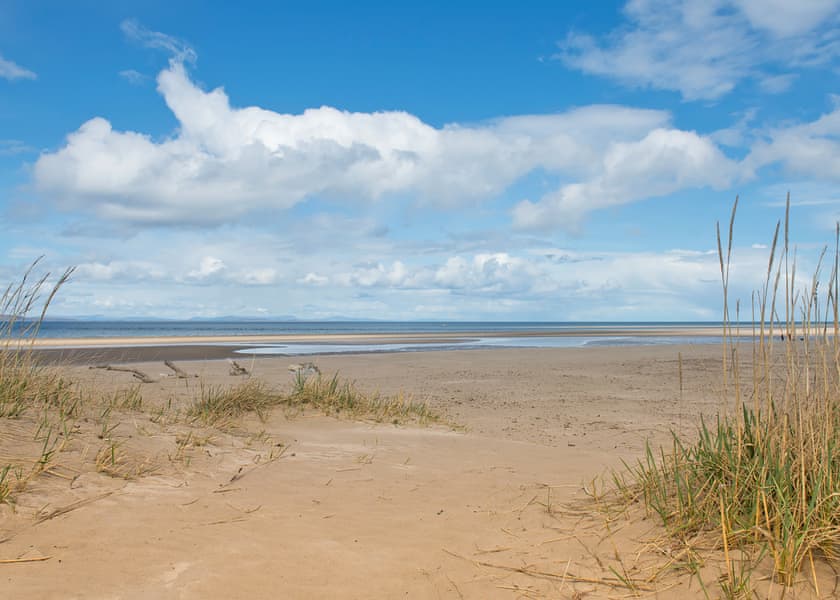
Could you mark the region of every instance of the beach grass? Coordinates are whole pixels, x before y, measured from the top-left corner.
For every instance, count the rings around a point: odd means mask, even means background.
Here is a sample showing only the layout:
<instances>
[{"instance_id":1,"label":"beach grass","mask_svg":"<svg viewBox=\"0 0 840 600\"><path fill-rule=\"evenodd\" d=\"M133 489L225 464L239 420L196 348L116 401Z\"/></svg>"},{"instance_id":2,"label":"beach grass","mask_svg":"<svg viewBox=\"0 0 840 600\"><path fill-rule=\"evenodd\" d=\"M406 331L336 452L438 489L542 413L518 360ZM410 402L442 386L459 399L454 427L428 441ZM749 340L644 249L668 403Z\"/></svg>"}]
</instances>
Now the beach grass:
<instances>
[{"instance_id":1,"label":"beach grass","mask_svg":"<svg viewBox=\"0 0 840 600\"><path fill-rule=\"evenodd\" d=\"M200 445L222 429L234 430L238 419L253 414L264 420L273 409L285 409L287 414L310 409L329 415L391 423L435 423L443 420L424 404L411 401L402 394L392 397L363 394L350 382L341 380L337 374L329 378L309 377L301 371L288 388L276 389L254 378L234 386L213 386L200 383L193 398L185 406L179 404L149 405L144 402L141 384L122 386L111 392L85 386L64 376L60 370L39 365L33 342L50 304L72 273L71 268L55 279L48 274L37 276L40 261L35 261L18 281L8 286L0 299L0 424L0 503L12 503L34 478L45 472L56 473L67 468L76 473L89 469L117 478L132 479L155 471L162 457L148 455L149 447L138 439L147 431L172 438L175 448L170 458L189 462L188 449ZM84 446L98 448L93 454L76 451L71 458L62 453L71 441L81 437Z\"/></svg>"},{"instance_id":2,"label":"beach grass","mask_svg":"<svg viewBox=\"0 0 840 600\"><path fill-rule=\"evenodd\" d=\"M254 413L263 420L269 410L281 404L283 397L261 381L254 379L234 386L209 386L201 385L197 397L189 407L187 411L187 417L211 425L229 424L233 420L249 413Z\"/></svg>"},{"instance_id":3,"label":"beach grass","mask_svg":"<svg viewBox=\"0 0 840 600\"><path fill-rule=\"evenodd\" d=\"M56 455L66 443L74 420L78 415L80 400L77 390L65 379L56 373L39 367L33 359L31 341L35 337L50 304L61 287L66 283L73 271L68 269L52 282L49 272L36 277L41 259L32 263L17 282L9 284L0 296L0 418L19 421L27 418L31 436L28 445L32 447L31 456L11 458L0 453L0 503L10 502L15 492L24 488L30 480L50 467Z\"/></svg>"},{"instance_id":4,"label":"beach grass","mask_svg":"<svg viewBox=\"0 0 840 600\"><path fill-rule=\"evenodd\" d=\"M409 422L424 424L444 422L442 417L423 403L413 401L402 394L391 397L365 394L358 390L353 382L341 379L337 373L328 378L318 374L310 377L298 371L289 391L274 389L256 379L234 386L226 387L201 387L199 394L187 411L188 417L209 425L220 425L227 424L246 414L253 413L263 420L269 410L279 407L295 410L313 409L328 415L382 422L398 423Z\"/></svg>"},{"instance_id":5,"label":"beach grass","mask_svg":"<svg viewBox=\"0 0 840 600\"><path fill-rule=\"evenodd\" d=\"M353 418L371 419L377 422L390 422L396 424L407 421L418 422L422 424L443 422L442 417L425 403L415 401L403 393L388 397L377 394L370 395L360 392L351 381L341 380L337 374L327 378L321 376L307 377L298 371L294 382L292 392L288 396L285 403L290 406L309 406L317 409L328 415L343 415Z\"/></svg>"},{"instance_id":6,"label":"beach grass","mask_svg":"<svg viewBox=\"0 0 840 600\"><path fill-rule=\"evenodd\" d=\"M739 343L730 319L729 282L736 201L725 246L717 234L724 298L723 386L725 405L713 422L701 422L696 438L689 441L675 433L670 446L656 449L649 445L641 460L614 475L615 489L623 503L642 501L648 513L656 517L673 540L696 545L702 539L710 551L723 553L724 572L719 584L725 598L753 597L752 569L764 561L771 561L774 582L786 587L806 578L820 594L814 561L836 562L840 554L840 328L838 324L838 265L840 261L840 227L836 231L833 264L828 281L821 281L822 260L805 287L797 289L795 252L789 246L789 207L784 219L783 240L778 239L781 223L776 226L763 288L753 296L754 335L752 344Z\"/></svg>"}]
</instances>

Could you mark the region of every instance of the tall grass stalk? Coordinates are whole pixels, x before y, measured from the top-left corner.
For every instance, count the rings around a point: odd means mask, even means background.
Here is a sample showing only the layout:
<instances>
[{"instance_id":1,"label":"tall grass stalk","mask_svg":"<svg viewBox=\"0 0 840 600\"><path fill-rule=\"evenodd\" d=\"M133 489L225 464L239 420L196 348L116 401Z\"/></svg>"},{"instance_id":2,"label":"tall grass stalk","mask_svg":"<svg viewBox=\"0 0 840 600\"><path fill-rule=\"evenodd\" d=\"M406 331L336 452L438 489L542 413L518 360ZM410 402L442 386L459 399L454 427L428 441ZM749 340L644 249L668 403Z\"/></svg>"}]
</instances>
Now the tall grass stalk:
<instances>
[{"instance_id":1,"label":"tall grass stalk","mask_svg":"<svg viewBox=\"0 0 840 600\"><path fill-rule=\"evenodd\" d=\"M10 502L13 492L22 488L28 480L49 468L55 456L63 447L67 440L68 422L78 414L79 398L65 380L38 367L33 359L32 343L40 328L48 308L61 287L68 281L73 269L66 270L50 285L50 274L36 275L40 262L39 258L29 266L19 280L8 285L0 296L0 419L20 419L29 414L34 432L33 441L40 444L40 455L27 462L26 468L20 464L0 464L0 503ZM10 478L15 473L15 482Z\"/></svg>"},{"instance_id":2,"label":"tall grass stalk","mask_svg":"<svg viewBox=\"0 0 840 600\"><path fill-rule=\"evenodd\" d=\"M721 240L718 226L718 247L724 298L723 385L726 407L713 422L701 421L696 442L688 443L674 433L670 447L654 450L649 444L643 458L630 468L630 477L615 477L623 499L642 498L649 512L657 516L673 537L684 540L707 532L725 553L724 591L743 588L744 580L736 576L730 556L736 549L753 556L770 555L776 580L790 586L809 564L807 576L817 585L813 563L814 557L836 562L840 554L840 334L838 302L840 253L840 226L836 229L833 266L822 296L819 291L825 250L808 284L798 288L796 277L796 254L789 244L789 197L780 249L778 242L782 223L777 223L762 289L753 295L753 313L757 318L751 352L752 368L739 368L739 352L745 343L731 333L728 293L735 211L731 215L728 240ZM776 316L779 293L784 295L784 318ZM825 297L824 311L820 310L820 297Z\"/></svg>"}]
</instances>

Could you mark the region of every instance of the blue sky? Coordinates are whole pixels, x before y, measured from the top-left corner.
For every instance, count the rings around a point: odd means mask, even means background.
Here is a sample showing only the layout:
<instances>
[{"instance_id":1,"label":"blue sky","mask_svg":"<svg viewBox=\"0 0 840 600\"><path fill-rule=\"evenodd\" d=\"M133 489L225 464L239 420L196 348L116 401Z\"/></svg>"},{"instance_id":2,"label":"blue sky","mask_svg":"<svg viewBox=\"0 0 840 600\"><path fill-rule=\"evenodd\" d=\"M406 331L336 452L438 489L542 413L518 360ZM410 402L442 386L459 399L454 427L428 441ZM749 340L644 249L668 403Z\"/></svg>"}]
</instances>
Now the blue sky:
<instances>
[{"instance_id":1,"label":"blue sky","mask_svg":"<svg viewBox=\"0 0 840 600\"><path fill-rule=\"evenodd\" d=\"M74 264L78 270L53 307L52 315L152 316L287 315L314 319L336 316L387 319L602 320L718 320L721 306L715 228L740 194L734 265L734 294L748 302L766 267L770 236L791 191L794 235L802 272L812 268L840 213L840 89L840 1L731 0L598 2L427 2L423 3L337 2L77 2L0 0L0 280L10 281L39 254L51 270Z\"/></svg>"}]
</instances>

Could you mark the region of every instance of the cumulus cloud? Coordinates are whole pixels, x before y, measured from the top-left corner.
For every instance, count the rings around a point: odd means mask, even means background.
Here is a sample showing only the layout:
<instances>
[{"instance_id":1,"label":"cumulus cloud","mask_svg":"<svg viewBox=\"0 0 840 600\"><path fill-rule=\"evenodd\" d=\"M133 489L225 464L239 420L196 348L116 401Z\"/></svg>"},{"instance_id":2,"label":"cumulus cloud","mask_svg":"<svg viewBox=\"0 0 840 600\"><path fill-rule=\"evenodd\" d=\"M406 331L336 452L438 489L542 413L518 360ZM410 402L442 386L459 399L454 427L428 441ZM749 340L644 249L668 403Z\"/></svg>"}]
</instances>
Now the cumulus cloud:
<instances>
[{"instance_id":1,"label":"cumulus cloud","mask_svg":"<svg viewBox=\"0 0 840 600\"><path fill-rule=\"evenodd\" d=\"M28 79L33 80L37 78L37 75L33 72L23 67L8 59L4 59L2 55L0 55L0 77L11 81L19 79Z\"/></svg>"},{"instance_id":2,"label":"cumulus cloud","mask_svg":"<svg viewBox=\"0 0 840 600\"><path fill-rule=\"evenodd\" d=\"M320 286L328 284L329 278L317 274L312 272L309 272L304 276L298 279L296 283L311 285Z\"/></svg>"},{"instance_id":3,"label":"cumulus cloud","mask_svg":"<svg viewBox=\"0 0 840 600\"><path fill-rule=\"evenodd\" d=\"M738 172L738 166L723 155L712 141L693 132L669 129L656 129L637 142L614 143L603 156L600 172L589 181L565 185L558 190L547 195L537 202L523 201L514 208L514 224L519 227L532 229L577 228L584 214L595 209L629 203L645 197L663 196L685 188L709 186L719 189L728 187Z\"/></svg>"},{"instance_id":4,"label":"cumulus cloud","mask_svg":"<svg viewBox=\"0 0 840 600\"><path fill-rule=\"evenodd\" d=\"M225 263L221 259L211 256L204 256L201 260L198 268L189 272L187 275L190 278L201 280L211 277L220 273L226 269Z\"/></svg>"},{"instance_id":5,"label":"cumulus cloud","mask_svg":"<svg viewBox=\"0 0 840 600\"><path fill-rule=\"evenodd\" d=\"M553 212L569 207L576 217L587 211L617 202L618 192L636 186L635 200L646 197L643 186L662 180L671 183L649 187L652 196L677 189L682 185L716 185L720 171L710 172L706 181L692 173L699 159L706 166L720 166L726 162L710 141L695 134L667 128L671 118L668 112L608 105L585 106L557 114L513 116L473 125L431 126L406 112L353 113L330 107L308 109L301 114L283 114L257 107L234 108L221 87L207 92L191 81L183 60L175 59L157 77L158 90L180 124L176 133L160 141L140 132L114 130L107 119L94 117L68 136L64 147L41 155L32 168L36 187L66 210L87 211L101 218L137 225L217 225L257 210L285 209L317 195L354 203L401 196L444 207L479 201L502 194L513 182L538 169L577 181L587 193L574 202L558 202ZM655 167L628 168L628 161L620 158L624 148L654 152L661 142L670 153ZM126 26L133 36L182 55L187 51L169 39ZM556 195L569 195L565 187Z\"/></svg>"},{"instance_id":6,"label":"cumulus cloud","mask_svg":"<svg viewBox=\"0 0 840 600\"><path fill-rule=\"evenodd\" d=\"M84 262L77 265L74 277L83 281L106 282L116 282L123 281L130 282L153 281L165 281L169 275L161 266L149 261L127 260L113 260L105 262Z\"/></svg>"},{"instance_id":7,"label":"cumulus cloud","mask_svg":"<svg viewBox=\"0 0 840 600\"><path fill-rule=\"evenodd\" d=\"M628 22L600 39L584 33L572 32L561 44L561 50L557 57L569 66L591 74L609 77L629 86L679 91L685 100L704 100L717 99L732 91L741 80L755 78L766 92L777 93L786 90L794 80L791 73L767 73L775 69L822 65L836 58L840 52L840 38L836 27L840 6L838 0L814 0L803 2L752 0L630 0L623 9Z\"/></svg>"},{"instance_id":8,"label":"cumulus cloud","mask_svg":"<svg viewBox=\"0 0 840 600\"><path fill-rule=\"evenodd\" d=\"M345 271L337 264L333 272L309 273L297 282L313 285L333 285L352 288L373 288L410 291L448 293L478 297L510 297L524 299L560 294L569 298L603 298L605 293L628 293L649 295L659 293L675 294L711 286L712 291L716 293L719 282L719 266L716 251L673 250L665 252L576 252L563 249L539 249L521 255L499 252L460 254L439 259L431 264L413 265L397 260L389 264L381 262L355 266ZM733 271L743 276L742 283L751 284L755 274L751 270L766 264L766 257L746 250L733 265Z\"/></svg>"},{"instance_id":9,"label":"cumulus cloud","mask_svg":"<svg viewBox=\"0 0 840 600\"><path fill-rule=\"evenodd\" d=\"M176 283L180 285L189 284L201 286L232 283L253 286L264 286L276 283L279 278L278 270L270 266L256 266L245 264L230 265L224 260L214 256L207 255L200 259L197 266L189 267L187 261L172 260L172 256L158 256L156 260L117 259L105 261L81 262L76 266L75 278L86 282L119 283L135 284L152 282L161 285Z\"/></svg>"}]
</instances>

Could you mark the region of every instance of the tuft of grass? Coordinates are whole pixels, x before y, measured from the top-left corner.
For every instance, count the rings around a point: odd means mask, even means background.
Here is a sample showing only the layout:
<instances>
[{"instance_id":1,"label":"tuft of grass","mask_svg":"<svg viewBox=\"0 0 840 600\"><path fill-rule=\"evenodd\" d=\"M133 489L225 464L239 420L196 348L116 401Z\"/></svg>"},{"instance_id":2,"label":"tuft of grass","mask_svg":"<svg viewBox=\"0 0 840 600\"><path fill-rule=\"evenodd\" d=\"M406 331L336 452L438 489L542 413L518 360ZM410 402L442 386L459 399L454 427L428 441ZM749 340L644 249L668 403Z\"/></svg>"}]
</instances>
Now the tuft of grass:
<instances>
[{"instance_id":1,"label":"tuft of grass","mask_svg":"<svg viewBox=\"0 0 840 600\"><path fill-rule=\"evenodd\" d=\"M379 422L390 422L395 424L407 421L422 423L442 422L442 418L425 404L413 401L402 394L392 397L365 394L359 391L352 382L341 380L337 374L327 379L320 375L308 377L299 373L294 381L290 392L284 393L271 389L264 383L253 379L232 387L202 387L199 396L187 410L188 417L209 425L226 424L243 415L253 413L263 420L268 411L279 406L297 409L312 408L329 415L360 419L369 419Z\"/></svg>"},{"instance_id":2,"label":"tuft of grass","mask_svg":"<svg viewBox=\"0 0 840 600\"><path fill-rule=\"evenodd\" d=\"M143 406L143 400L139 385L134 385L127 388L116 390L111 397L107 399L107 404L110 409L116 409L130 411L140 411Z\"/></svg>"},{"instance_id":3,"label":"tuft of grass","mask_svg":"<svg viewBox=\"0 0 840 600\"><path fill-rule=\"evenodd\" d=\"M0 504L9 502L11 498L12 488L11 483L9 479L9 475L12 469L12 464L8 464L0 468Z\"/></svg>"},{"instance_id":4,"label":"tuft of grass","mask_svg":"<svg viewBox=\"0 0 840 600\"><path fill-rule=\"evenodd\" d=\"M295 407L309 406L322 411L328 415L344 415L354 418L371 419L378 422L389 422L396 424L406 421L418 422L423 424L441 422L441 417L426 404L414 401L401 393L393 397L384 397L377 394L371 396L360 392L355 386L353 382L340 380L337 374L325 379L319 372L315 377L306 377L298 373L295 379L291 393L283 403Z\"/></svg>"},{"instance_id":5,"label":"tuft of grass","mask_svg":"<svg viewBox=\"0 0 840 600\"><path fill-rule=\"evenodd\" d=\"M123 443L108 437L98 451L94 459L94 463L96 471L114 478L132 480L155 472L157 466L147 458L141 459L130 454L123 448Z\"/></svg>"},{"instance_id":6,"label":"tuft of grass","mask_svg":"<svg viewBox=\"0 0 840 600\"><path fill-rule=\"evenodd\" d=\"M840 318L839 302L840 225L836 228L834 264L828 280L821 285L820 265L804 289L796 290L796 265L789 246L789 199L782 245L778 244L781 221L776 228L763 287L753 298L754 317L751 368L741 362L738 331L733 334L727 299L724 304L723 383L727 408L711 423L701 422L696 441L687 442L674 433L670 447L654 449L648 444L644 457L613 478L619 501L626 504L641 499L649 513L655 515L675 541L706 535L710 547L723 552L725 569L719 584L725 598L749 597L752 589L750 561L736 561L734 554L771 558L776 581L788 587L803 573L818 590L813 560L837 561L840 556ZM718 243L724 299L728 294L735 202L725 251L718 232ZM784 320L776 316L780 293L784 293ZM820 307L820 289L824 289L824 312Z\"/></svg>"},{"instance_id":7,"label":"tuft of grass","mask_svg":"<svg viewBox=\"0 0 840 600\"><path fill-rule=\"evenodd\" d=\"M248 413L255 413L263 420L268 410L279 405L282 401L282 396L273 391L264 383L257 380L249 380L241 384L231 387L215 386L201 386L199 396L188 409L187 416L208 425L221 425L226 424L239 417Z\"/></svg>"}]
</instances>

